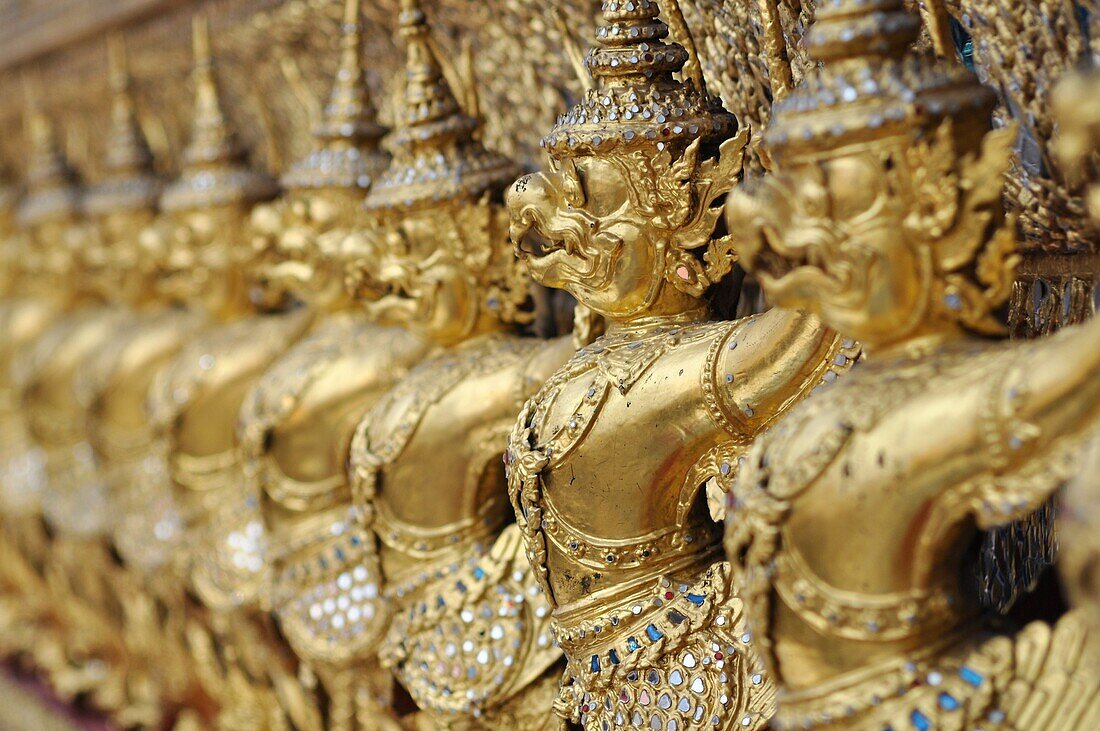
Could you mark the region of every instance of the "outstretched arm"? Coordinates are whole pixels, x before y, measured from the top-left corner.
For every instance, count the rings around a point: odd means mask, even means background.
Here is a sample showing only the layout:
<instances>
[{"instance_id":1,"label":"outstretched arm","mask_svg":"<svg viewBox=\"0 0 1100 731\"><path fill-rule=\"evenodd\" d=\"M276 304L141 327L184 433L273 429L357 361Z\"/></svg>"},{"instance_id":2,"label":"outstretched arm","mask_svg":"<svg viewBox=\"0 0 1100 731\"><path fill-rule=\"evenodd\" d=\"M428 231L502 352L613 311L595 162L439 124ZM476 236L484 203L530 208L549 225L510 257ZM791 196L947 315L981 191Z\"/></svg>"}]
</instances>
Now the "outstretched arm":
<instances>
[{"instance_id":1,"label":"outstretched arm","mask_svg":"<svg viewBox=\"0 0 1100 731\"><path fill-rule=\"evenodd\" d=\"M1022 465L1032 454L1044 452L1058 441L1081 436L1100 425L1100 317L1085 325L1067 329L1051 337L1031 344L1004 380L1004 390L996 396L1001 413L997 414L1007 444L1006 461L1011 466Z\"/></svg>"},{"instance_id":2,"label":"outstretched arm","mask_svg":"<svg viewBox=\"0 0 1100 731\"><path fill-rule=\"evenodd\" d=\"M711 376L715 382L719 401L732 431L736 431L750 439L784 412L794 402L808 395L822 380L830 369L845 370L858 354L858 345L840 338L814 316L796 310L774 309L740 324L720 347Z\"/></svg>"}]
</instances>

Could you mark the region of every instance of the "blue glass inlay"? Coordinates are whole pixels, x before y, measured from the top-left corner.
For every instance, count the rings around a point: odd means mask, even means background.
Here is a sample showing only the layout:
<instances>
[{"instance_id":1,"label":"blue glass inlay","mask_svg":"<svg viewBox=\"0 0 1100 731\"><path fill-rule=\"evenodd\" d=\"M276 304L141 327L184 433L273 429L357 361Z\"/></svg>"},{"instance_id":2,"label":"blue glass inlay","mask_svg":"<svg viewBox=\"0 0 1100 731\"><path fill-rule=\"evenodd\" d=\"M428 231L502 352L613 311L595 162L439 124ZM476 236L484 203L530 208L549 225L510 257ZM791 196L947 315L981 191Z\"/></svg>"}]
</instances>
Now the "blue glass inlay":
<instances>
[{"instance_id":1,"label":"blue glass inlay","mask_svg":"<svg viewBox=\"0 0 1100 731\"><path fill-rule=\"evenodd\" d=\"M601 668L599 658L597 655L593 655L591 659L591 671L594 673L599 673Z\"/></svg>"},{"instance_id":2,"label":"blue glass inlay","mask_svg":"<svg viewBox=\"0 0 1100 731\"><path fill-rule=\"evenodd\" d=\"M976 688L981 686L984 679L982 675L967 666L963 666L959 671L959 676L966 682Z\"/></svg>"},{"instance_id":3,"label":"blue glass inlay","mask_svg":"<svg viewBox=\"0 0 1100 731\"><path fill-rule=\"evenodd\" d=\"M928 717L918 710L913 710L910 716L913 726L920 731L929 731L932 727L932 723Z\"/></svg>"},{"instance_id":4,"label":"blue glass inlay","mask_svg":"<svg viewBox=\"0 0 1100 731\"><path fill-rule=\"evenodd\" d=\"M635 637L631 636L627 638L626 645L628 651L633 652L637 651L640 647L640 644Z\"/></svg>"},{"instance_id":5,"label":"blue glass inlay","mask_svg":"<svg viewBox=\"0 0 1100 731\"><path fill-rule=\"evenodd\" d=\"M324 557L320 557L318 562L322 570L327 570L328 566L328 561Z\"/></svg>"},{"instance_id":6,"label":"blue glass inlay","mask_svg":"<svg viewBox=\"0 0 1100 731\"><path fill-rule=\"evenodd\" d=\"M438 608L442 608L445 606L445 602L443 597L441 596L437 596L437 606Z\"/></svg>"},{"instance_id":7,"label":"blue glass inlay","mask_svg":"<svg viewBox=\"0 0 1100 731\"><path fill-rule=\"evenodd\" d=\"M938 698L939 705L943 710L950 711L958 710L960 706L959 701L948 693L942 691Z\"/></svg>"},{"instance_id":8,"label":"blue glass inlay","mask_svg":"<svg viewBox=\"0 0 1100 731\"><path fill-rule=\"evenodd\" d=\"M974 49L974 45L973 38L965 27L955 18L950 18L950 30L957 54L964 64L971 72L975 72Z\"/></svg>"},{"instance_id":9,"label":"blue glass inlay","mask_svg":"<svg viewBox=\"0 0 1100 731\"><path fill-rule=\"evenodd\" d=\"M334 552L335 558L339 561L343 562L346 556L342 548L337 547Z\"/></svg>"},{"instance_id":10,"label":"blue glass inlay","mask_svg":"<svg viewBox=\"0 0 1100 731\"><path fill-rule=\"evenodd\" d=\"M474 569L473 573L476 579L480 580L485 577L485 571L479 566Z\"/></svg>"},{"instance_id":11,"label":"blue glass inlay","mask_svg":"<svg viewBox=\"0 0 1100 731\"><path fill-rule=\"evenodd\" d=\"M667 616L670 622L675 625L678 625L685 621L686 617L677 611L673 610L673 611L668 612Z\"/></svg>"},{"instance_id":12,"label":"blue glass inlay","mask_svg":"<svg viewBox=\"0 0 1100 731\"><path fill-rule=\"evenodd\" d=\"M620 659L618 655L616 650L611 649L608 654L609 659L612 663L616 665L620 663Z\"/></svg>"},{"instance_id":13,"label":"blue glass inlay","mask_svg":"<svg viewBox=\"0 0 1100 731\"><path fill-rule=\"evenodd\" d=\"M361 543L361 538L357 535L352 535L350 539L351 546L359 546Z\"/></svg>"},{"instance_id":14,"label":"blue glass inlay","mask_svg":"<svg viewBox=\"0 0 1100 731\"><path fill-rule=\"evenodd\" d=\"M664 637L663 633L653 624L649 624L646 628L646 633L650 640L656 642Z\"/></svg>"},{"instance_id":15,"label":"blue glass inlay","mask_svg":"<svg viewBox=\"0 0 1100 731\"><path fill-rule=\"evenodd\" d=\"M697 606L702 606L705 600L705 596L692 593L688 593L686 596L690 602Z\"/></svg>"},{"instance_id":16,"label":"blue glass inlay","mask_svg":"<svg viewBox=\"0 0 1100 731\"><path fill-rule=\"evenodd\" d=\"M464 593L467 592L467 587L464 582L460 581L459 581L457 582L456 583L456 587L459 591Z\"/></svg>"}]
</instances>

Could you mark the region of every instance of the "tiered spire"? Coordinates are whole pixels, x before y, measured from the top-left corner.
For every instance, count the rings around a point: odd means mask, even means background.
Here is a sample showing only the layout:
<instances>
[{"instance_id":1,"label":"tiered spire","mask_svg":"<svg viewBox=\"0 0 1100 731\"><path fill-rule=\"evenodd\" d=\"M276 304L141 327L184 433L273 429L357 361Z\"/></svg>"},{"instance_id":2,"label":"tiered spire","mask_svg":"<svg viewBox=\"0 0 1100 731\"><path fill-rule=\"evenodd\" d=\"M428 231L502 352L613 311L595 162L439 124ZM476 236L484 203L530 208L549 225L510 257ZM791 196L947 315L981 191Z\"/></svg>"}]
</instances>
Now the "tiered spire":
<instances>
[{"instance_id":1,"label":"tiered spire","mask_svg":"<svg viewBox=\"0 0 1100 731\"><path fill-rule=\"evenodd\" d=\"M346 0L341 42L341 59L329 100L320 125L314 133L315 145L309 155L291 167L281 182L290 189L341 188L368 189L376 177L385 170L389 162L388 156L380 149L380 141L387 130L376 122L375 110L371 101L362 64L363 46L363 24L360 0Z\"/></svg>"},{"instance_id":2,"label":"tiered spire","mask_svg":"<svg viewBox=\"0 0 1100 731\"><path fill-rule=\"evenodd\" d=\"M976 142L988 130L995 97L959 64L946 64L909 51L920 32L920 18L906 10L904 0L824 0L818 4L814 24L807 36L807 48L812 58L822 63L795 91L775 105L772 124L764 136L773 157L814 155L856 143L908 134L936 126L948 116L955 121L956 137L965 133L967 141Z\"/></svg>"},{"instance_id":3,"label":"tiered spire","mask_svg":"<svg viewBox=\"0 0 1100 731\"><path fill-rule=\"evenodd\" d=\"M21 225L32 226L43 221L74 216L79 213L81 202L81 189L78 175L69 164L58 143L55 129L51 121L41 108L36 89L29 78L23 78L26 102L25 125L29 150L29 160L26 173L26 192L17 210L17 220Z\"/></svg>"},{"instance_id":4,"label":"tiered spire","mask_svg":"<svg viewBox=\"0 0 1100 731\"><path fill-rule=\"evenodd\" d=\"M542 143L552 155L561 156L621 148L683 146L698 138L719 143L737 131L736 119L722 107L720 102L690 79L679 79L690 57L681 44L666 41L670 27L660 19L660 9L656 0L605 0L602 7L604 23L597 28L597 45L584 60L595 83L569 113L561 117Z\"/></svg>"},{"instance_id":5,"label":"tiered spire","mask_svg":"<svg viewBox=\"0 0 1100 731\"><path fill-rule=\"evenodd\" d=\"M403 108L399 112L393 139L395 154L393 162L369 193L366 202L369 209L412 207L455 198L480 196L483 192L504 189L518 176L519 170L511 161L484 148L474 136L480 122L462 110L446 78L430 41L427 19L416 0L402 0L399 20L400 34L405 41L407 54Z\"/></svg>"},{"instance_id":6,"label":"tiered spire","mask_svg":"<svg viewBox=\"0 0 1100 731\"><path fill-rule=\"evenodd\" d=\"M268 199L277 193L277 185L271 178L248 167L245 153L239 144L221 104L210 46L208 26L204 15L196 15L193 22L194 82L196 103L190 142L183 155L184 166L179 178L167 188L161 199L161 206L166 210L190 209L237 202L246 204Z\"/></svg>"},{"instance_id":7,"label":"tiered spire","mask_svg":"<svg viewBox=\"0 0 1100 731\"><path fill-rule=\"evenodd\" d=\"M113 96L111 126L107 137L105 179L89 191L85 204L86 212L94 216L120 210L149 209L155 207L160 185L153 169L153 157L145 137L137 120L131 90L131 82L123 38L113 35L108 41L110 85Z\"/></svg>"}]
</instances>

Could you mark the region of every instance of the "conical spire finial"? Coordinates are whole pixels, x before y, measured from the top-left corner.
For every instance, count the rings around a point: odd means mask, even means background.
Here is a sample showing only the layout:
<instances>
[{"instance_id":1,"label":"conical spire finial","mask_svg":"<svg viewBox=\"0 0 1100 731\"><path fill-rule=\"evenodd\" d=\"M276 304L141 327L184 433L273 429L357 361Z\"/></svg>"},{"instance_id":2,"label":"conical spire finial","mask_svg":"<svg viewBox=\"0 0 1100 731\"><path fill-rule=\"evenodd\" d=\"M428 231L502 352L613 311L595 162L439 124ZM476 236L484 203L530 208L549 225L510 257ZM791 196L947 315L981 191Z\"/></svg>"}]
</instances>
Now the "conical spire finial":
<instances>
[{"instance_id":1,"label":"conical spire finial","mask_svg":"<svg viewBox=\"0 0 1100 731\"><path fill-rule=\"evenodd\" d=\"M17 217L21 225L32 225L47 219L76 215L79 209L80 197L79 177L70 165L60 147L53 123L41 108L36 84L27 75L23 79L26 106L25 124L29 153L29 160L26 173L26 194L19 207Z\"/></svg>"},{"instance_id":2,"label":"conical spire finial","mask_svg":"<svg viewBox=\"0 0 1100 731\"><path fill-rule=\"evenodd\" d=\"M245 153L238 143L231 125L222 107L215 72L206 17L200 13L193 17L193 43L194 65L192 76L195 93L195 108L190 141L183 154L183 169L178 180L168 187L161 198L161 206L167 210L189 209L237 202L252 203L274 197L278 187L271 178L248 167Z\"/></svg>"},{"instance_id":3,"label":"conical spire finial","mask_svg":"<svg viewBox=\"0 0 1100 731\"><path fill-rule=\"evenodd\" d=\"M192 137L184 155L186 165L199 165L235 161L242 157L242 153L230 124L222 108L211 51L208 22L204 15L199 14L193 17L193 40L194 67L192 75L195 92L195 111L192 123Z\"/></svg>"},{"instance_id":4,"label":"conical spire finial","mask_svg":"<svg viewBox=\"0 0 1100 731\"><path fill-rule=\"evenodd\" d=\"M402 124L396 135L397 144L438 145L447 139L471 133L478 123L463 112L444 74L430 41L430 30L426 17L417 0L402 0L399 21L399 33L406 45L406 65L404 103L402 110Z\"/></svg>"},{"instance_id":5,"label":"conical spire finial","mask_svg":"<svg viewBox=\"0 0 1100 731\"><path fill-rule=\"evenodd\" d=\"M406 43L406 61L403 103L399 107L393 139L395 153L393 162L368 195L366 204L369 209L410 207L463 197L477 197L488 191L504 189L518 176L519 170L511 161L487 149L474 137L480 122L463 111L443 72L443 68L431 42L427 19L416 0L400 0L399 33Z\"/></svg>"},{"instance_id":6,"label":"conical spire finial","mask_svg":"<svg viewBox=\"0 0 1100 731\"><path fill-rule=\"evenodd\" d=\"M153 157L137 119L131 90L132 82L129 72L124 39L119 34L108 37L109 82L113 97L111 126L107 136L105 180L90 191L85 202L86 211L93 216L113 211L155 207L159 185L153 170Z\"/></svg>"},{"instance_id":7,"label":"conical spire finial","mask_svg":"<svg viewBox=\"0 0 1100 731\"><path fill-rule=\"evenodd\" d=\"M663 87L670 87L676 84L673 75L683 69L688 60L688 54L680 44L667 42L669 27L660 17L660 8L654 0L611 0L603 3L602 12L604 23L597 28L597 40L601 45L592 50L585 61L595 81L606 85L627 84L647 84Z\"/></svg>"},{"instance_id":8,"label":"conical spire finial","mask_svg":"<svg viewBox=\"0 0 1100 731\"><path fill-rule=\"evenodd\" d=\"M816 156L852 144L862 144L871 140L904 136L934 127L947 117L953 118L957 138L977 142L989 128L995 96L959 64L949 64L909 52L922 27L918 16L906 9L904 0L826 0L817 6L815 21L806 38L807 49L812 59L822 63L797 89L776 104L765 140L774 158Z\"/></svg>"},{"instance_id":9,"label":"conical spire finial","mask_svg":"<svg viewBox=\"0 0 1100 731\"><path fill-rule=\"evenodd\" d=\"M281 182L288 188L352 188L367 189L388 164L388 157L380 149L380 142L387 130L376 122L375 110L371 101L362 64L363 46L363 26L360 0L346 0L340 46L341 56L333 87L321 121L314 134L315 146L308 156L291 167Z\"/></svg>"},{"instance_id":10,"label":"conical spire finial","mask_svg":"<svg viewBox=\"0 0 1100 731\"><path fill-rule=\"evenodd\" d=\"M566 156L621 148L676 145L684 147L697 138L721 143L736 131L737 120L691 78L681 79L689 60L688 52L678 43L667 41L669 27L660 17L660 8L656 0L604 0L602 8L604 22L596 31L597 46L588 53L585 63L595 83L580 103L560 119L542 143L553 156Z\"/></svg>"}]
</instances>

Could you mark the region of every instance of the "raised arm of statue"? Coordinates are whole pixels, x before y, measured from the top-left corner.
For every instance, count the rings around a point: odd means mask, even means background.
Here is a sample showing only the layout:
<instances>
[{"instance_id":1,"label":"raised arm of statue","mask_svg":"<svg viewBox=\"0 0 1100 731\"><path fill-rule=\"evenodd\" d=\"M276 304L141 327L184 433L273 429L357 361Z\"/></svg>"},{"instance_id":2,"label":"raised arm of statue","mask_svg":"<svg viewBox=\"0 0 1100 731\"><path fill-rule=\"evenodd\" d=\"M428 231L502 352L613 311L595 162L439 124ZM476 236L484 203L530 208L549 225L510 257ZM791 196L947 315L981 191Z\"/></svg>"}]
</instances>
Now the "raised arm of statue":
<instances>
[{"instance_id":1,"label":"raised arm of statue","mask_svg":"<svg viewBox=\"0 0 1100 731\"><path fill-rule=\"evenodd\" d=\"M726 418L726 428L736 435L752 435L764 428L788 407L826 379L832 380L838 371L846 370L858 355L859 347L855 341L839 337L812 314L796 310L776 309L748 319L732 330L720 345L711 377L715 379L722 410Z\"/></svg>"}]
</instances>

